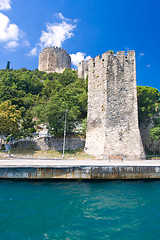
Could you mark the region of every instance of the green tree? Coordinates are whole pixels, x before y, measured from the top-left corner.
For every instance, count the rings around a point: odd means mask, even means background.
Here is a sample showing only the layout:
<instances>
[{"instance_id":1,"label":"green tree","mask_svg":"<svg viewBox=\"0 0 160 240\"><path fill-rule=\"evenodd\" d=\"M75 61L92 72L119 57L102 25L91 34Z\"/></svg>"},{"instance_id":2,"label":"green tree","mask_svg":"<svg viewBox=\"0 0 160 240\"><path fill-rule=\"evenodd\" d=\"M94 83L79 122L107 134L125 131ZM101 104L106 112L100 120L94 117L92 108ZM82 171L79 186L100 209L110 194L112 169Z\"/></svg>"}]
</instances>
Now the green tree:
<instances>
[{"instance_id":1,"label":"green tree","mask_svg":"<svg viewBox=\"0 0 160 240\"><path fill-rule=\"evenodd\" d=\"M16 133L26 136L26 134L31 134L31 132L35 131L34 124L35 124L32 120L32 111L34 108L35 117L37 117L39 122L46 123L50 131L57 135L61 135L63 131L64 125L64 117L66 109L68 110L67 123L67 129L68 133L72 133L74 128L78 124L86 117L87 111L87 81L82 79L78 79L77 72L70 69L66 69L62 74L56 73L48 73L42 72L37 69L32 71L22 68L23 69L9 71L7 70L0 70L0 103L10 100L13 105L16 105L16 109L22 112L21 113L22 118L21 125L21 129Z\"/></svg>"},{"instance_id":2,"label":"green tree","mask_svg":"<svg viewBox=\"0 0 160 240\"><path fill-rule=\"evenodd\" d=\"M85 136L86 135L87 127L87 117L83 119L81 124L82 132Z\"/></svg>"},{"instance_id":3,"label":"green tree","mask_svg":"<svg viewBox=\"0 0 160 240\"><path fill-rule=\"evenodd\" d=\"M0 104L0 130L1 140L1 144L0 149L2 146L2 137L5 133L5 135L14 134L20 128L21 112L18 110L17 110L15 105L12 105L10 100L9 100Z\"/></svg>"},{"instance_id":4,"label":"green tree","mask_svg":"<svg viewBox=\"0 0 160 240\"><path fill-rule=\"evenodd\" d=\"M21 122L21 127L20 131L16 134L16 137L23 137L32 136L33 133L36 132L35 125L35 121L33 121L33 115L31 110L27 110L29 111L25 112L25 116L23 118Z\"/></svg>"},{"instance_id":5,"label":"green tree","mask_svg":"<svg viewBox=\"0 0 160 240\"><path fill-rule=\"evenodd\" d=\"M150 137L153 141L154 142L158 141L159 139L160 141L160 127L158 126L159 127L154 127L151 129L150 130Z\"/></svg>"},{"instance_id":6,"label":"green tree","mask_svg":"<svg viewBox=\"0 0 160 240\"><path fill-rule=\"evenodd\" d=\"M85 119L87 112L87 85L86 81L82 79L78 79L77 73L67 68L62 74L52 73L49 74L44 82L44 87L42 91L42 96L38 101L37 105L34 108L34 112L39 121L43 123L47 123L50 132L57 136L61 136L63 134L64 126L64 121L65 111L68 110L67 117L67 133L69 134L73 133L73 131L77 124L81 122L84 117Z\"/></svg>"},{"instance_id":7,"label":"green tree","mask_svg":"<svg viewBox=\"0 0 160 240\"><path fill-rule=\"evenodd\" d=\"M138 111L139 123L146 122L146 123L151 121L151 118L156 116L158 112L157 111L157 105L159 101L160 94L158 90L154 88L146 86L138 86L137 88L138 106Z\"/></svg>"},{"instance_id":8,"label":"green tree","mask_svg":"<svg viewBox=\"0 0 160 240\"><path fill-rule=\"evenodd\" d=\"M10 61L7 61L6 71L7 70L11 69L10 68Z\"/></svg>"},{"instance_id":9,"label":"green tree","mask_svg":"<svg viewBox=\"0 0 160 240\"><path fill-rule=\"evenodd\" d=\"M139 124L144 123L147 125L150 123L154 124L153 125L153 129L152 127L149 131L150 138L152 141L153 142L160 140L160 127L159 108L159 104L160 94L158 90L154 88L145 86L139 86L137 87L138 93L138 106L139 120Z\"/></svg>"}]
</instances>

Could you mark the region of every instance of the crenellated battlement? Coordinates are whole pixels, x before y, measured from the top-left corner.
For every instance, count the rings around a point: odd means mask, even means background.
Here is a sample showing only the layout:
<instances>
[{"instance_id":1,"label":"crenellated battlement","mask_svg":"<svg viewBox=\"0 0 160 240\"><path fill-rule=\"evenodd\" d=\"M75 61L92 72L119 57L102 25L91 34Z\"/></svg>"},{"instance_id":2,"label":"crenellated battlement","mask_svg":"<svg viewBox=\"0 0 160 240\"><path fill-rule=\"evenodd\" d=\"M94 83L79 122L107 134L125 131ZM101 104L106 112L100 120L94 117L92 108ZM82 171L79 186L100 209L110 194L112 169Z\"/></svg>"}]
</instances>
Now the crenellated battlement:
<instances>
[{"instance_id":1,"label":"crenellated battlement","mask_svg":"<svg viewBox=\"0 0 160 240\"><path fill-rule=\"evenodd\" d=\"M125 51L118 51L115 55L114 52L112 52L108 51L102 54L102 55L103 56L99 55L94 58L91 58L88 62L89 64L93 64L95 66L96 63L101 63L99 62L104 63L106 61L108 61L108 57L110 59L117 60L115 59L120 60L120 59L123 60L127 61L132 59L130 58L132 57L134 61L135 57L135 51L131 50L126 52L128 53L126 54L125 55ZM84 62L79 63L81 64Z\"/></svg>"},{"instance_id":2,"label":"crenellated battlement","mask_svg":"<svg viewBox=\"0 0 160 240\"><path fill-rule=\"evenodd\" d=\"M40 54L40 55L44 53L45 52L50 52L51 48L52 49L55 51L64 53L68 55L69 57L69 55L66 50L60 47L55 46L52 46L44 48Z\"/></svg>"},{"instance_id":3,"label":"crenellated battlement","mask_svg":"<svg viewBox=\"0 0 160 240\"><path fill-rule=\"evenodd\" d=\"M79 63L78 70L78 76L85 79L86 78L88 74L88 70L89 66L95 69L97 66L99 69L100 65L101 64L102 64L101 68L102 67L106 68L107 65L109 69L114 62L114 65L117 64L117 66L121 63L122 66L124 66L132 61L132 64L135 60L135 51L131 50L129 52L128 50L126 54L125 51L118 51L116 54L112 51L108 51L104 53L101 55L96 56L95 58L91 58L91 59L87 61L83 61Z\"/></svg>"}]
</instances>

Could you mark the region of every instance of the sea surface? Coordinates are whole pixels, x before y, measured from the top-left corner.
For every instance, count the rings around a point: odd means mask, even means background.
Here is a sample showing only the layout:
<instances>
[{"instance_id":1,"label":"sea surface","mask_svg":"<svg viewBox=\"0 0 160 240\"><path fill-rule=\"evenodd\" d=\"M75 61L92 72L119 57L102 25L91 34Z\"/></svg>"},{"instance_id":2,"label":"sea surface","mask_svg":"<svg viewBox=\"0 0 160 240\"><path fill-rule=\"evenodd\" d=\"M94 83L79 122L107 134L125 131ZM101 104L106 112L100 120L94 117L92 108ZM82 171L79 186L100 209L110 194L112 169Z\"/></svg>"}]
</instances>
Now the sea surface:
<instances>
[{"instance_id":1,"label":"sea surface","mask_svg":"<svg viewBox=\"0 0 160 240\"><path fill-rule=\"evenodd\" d=\"M33 181L16 181L0 180L0 240L23 240L70 239L95 240L100 239L123 240L137 239L138 240L155 240L160 239L160 181L142 182L144 181L127 181L79 182Z\"/></svg>"}]
</instances>

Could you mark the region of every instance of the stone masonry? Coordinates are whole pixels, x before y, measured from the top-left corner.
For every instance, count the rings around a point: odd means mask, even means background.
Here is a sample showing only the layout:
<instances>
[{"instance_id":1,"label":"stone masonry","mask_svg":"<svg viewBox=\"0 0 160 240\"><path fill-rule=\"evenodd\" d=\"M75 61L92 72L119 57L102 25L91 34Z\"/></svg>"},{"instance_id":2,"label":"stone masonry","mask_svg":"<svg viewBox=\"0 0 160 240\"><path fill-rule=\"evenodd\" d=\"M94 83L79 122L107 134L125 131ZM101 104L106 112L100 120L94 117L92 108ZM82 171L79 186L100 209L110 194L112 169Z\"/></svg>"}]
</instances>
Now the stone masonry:
<instances>
[{"instance_id":1,"label":"stone masonry","mask_svg":"<svg viewBox=\"0 0 160 240\"><path fill-rule=\"evenodd\" d=\"M88 116L86 141L85 150L87 153L104 159L117 158L121 157L124 159L136 160L134 159L145 159L145 156L138 125L137 97L136 74L135 51L128 51L126 56L124 51L117 52L116 56L113 52L108 51L101 56L97 56L95 59L90 59L88 63Z\"/></svg>"},{"instance_id":2,"label":"stone masonry","mask_svg":"<svg viewBox=\"0 0 160 240\"><path fill-rule=\"evenodd\" d=\"M49 137L48 138L44 137L39 137L41 138L34 139L28 140L30 139L20 139L13 144L14 149L15 148L22 149L28 149L45 151L46 149L46 144L47 146L47 150L56 151L62 151L63 149L63 143L64 139L63 138L59 138ZM84 148L85 143L85 139L78 137L70 138L66 137L65 151L66 150L74 150Z\"/></svg>"},{"instance_id":3,"label":"stone masonry","mask_svg":"<svg viewBox=\"0 0 160 240\"><path fill-rule=\"evenodd\" d=\"M78 68L78 77L81 78L86 79L88 75L88 61L83 61L79 63Z\"/></svg>"},{"instance_id":4,"label":"stone masonry","mask_svg":"<svg viewBox=\"0 0 160 240\"><path fill-rule=\"evenodd\" d=\"M48 73L52 72L63 73L63 72L65 69L66 68L71 68L71 58L69 54L63 49L58 47L48 47L44 49L43 50L39 56L39 66L38 68L40 71L44 71Z\"/></svg>"}]
</instances>

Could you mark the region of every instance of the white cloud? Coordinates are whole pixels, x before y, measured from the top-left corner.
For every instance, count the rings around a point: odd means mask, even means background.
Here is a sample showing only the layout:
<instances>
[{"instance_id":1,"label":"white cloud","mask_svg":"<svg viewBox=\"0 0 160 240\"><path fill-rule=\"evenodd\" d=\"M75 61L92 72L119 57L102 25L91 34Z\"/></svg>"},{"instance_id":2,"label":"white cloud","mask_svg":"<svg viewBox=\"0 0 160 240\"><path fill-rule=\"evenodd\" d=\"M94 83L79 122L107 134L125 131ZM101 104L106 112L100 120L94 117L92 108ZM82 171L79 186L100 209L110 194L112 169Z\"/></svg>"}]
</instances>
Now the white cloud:
<instances>
[{"instance_id":1,"label":"white cloud","mask_svg":"<svg viewBox=\"0 0 160 240\"><path fill-rule=\"evenodd\" d=\"M13 50L20 45L20 39L21 41L21 45L24 46L30 46L30 44L28 40L26 40L25 33L21 30L19 28L17 24L11 23L10 19L5 15L0 12L0 43L3 43L3 47L10 50ZM0 10L6 10L11 9L11 5L12 1L10 0L0 0Z\"/></svg>"},{"instance_id":2,"label":"white cloud","mask_svg":"<svg viewBox=\"0 0 160 240\"><path fill-rule=\"evenodd\" d=\"M20 30L16 24L11 24L9 18L3 14L1 12L0 14L0 42L3 42L8 43L11 47L11 44L14 48L16 44L15 43L15 42L19 43L18 42L20 35ZM9 42L13 42L11 43L9 44ZM13 43L14 42L14 45Z\"/></svg>"},{"instance_id":3,"label":"white cloud","mask_svg":"<svg viewBox=\"0 0 160 240\"><path fill-rule=\"evenodd\" d=\"M38 51L37 47L35 47L29 52L28 56L35 56L39 53L36 51Z\"/></svg>"},{"instance_id":4,"label":"white cloud","mask_svg":"<svg viewBox=\"0 0 160 240\"><path fill-rule=\"evenodd\" d=\"M77 22L79 20L75 19L74 20L67 18L65 18L62 13L58 13L56 14L57 18L58 18L62 20L74 22Z\"/></svg>"},{"instance_id":5,"label":"white cloud","mask_svg":"<svg viewBox=\"0 0 160 240\"><path fill-rule=\"evenodd\" d=\"M141 53L138 55L143 56L144 56L144 53Z\"/></svg>"},{"instance_id":6,"label":"white cloud","mask_svg":"<svg viewBox=\"0 0 160 240\"><path fill-rule=\"evenodd\" d=\"M0 43L3 43L5 48L7 49L7 48L11 50L12 49L14 49L20 45L20 39L22 42L21 41L22 46L30 46L30 43L25 38L25 33L19 29L19 27L15 24L11 23L10 19L5 15L1 13L0 14Z\"/></svg>"},{"instance_id":7,"label":"white cloud","mask_svg":"<svg viewBox=\"0 0 160 240\"><path fill-rule=\"evenodd\" d=\"M91 56L84 57L86 56L86 53L80 52L75 53L77 54L70 54L72 63L74 66L78 67L78 64L84 60L85 61L89 61L87 60L91 59Z\"/></svg>"},{"instance_id":8,"label":"white cloud","mask_svg":"<svg viewBox=\"0 0 160 240\"><path fill-rule=\"evenodd\" d=\"M0 10L6 10L11 9L11 0L0 0Z\"/></svg>"},{"instance_id":9,"label":"white cloud","mask_svg":"<svg viewBox=\"0 0 160 240\"><path fill-rule=\"evenodd\" d=\"M85 61L87 61L91 59L92 57L91 56L87 56L85 59Z\"/></svg>"},{"instance_id":10,"label":"white cloud","mask_svg":"<svg viewBox=\"0 0 160 240\"><path fill-rule=\"evenodd\" d=\"M147 65L147 68L150 68L151 66L152 65Z\"/></svg>"},{"instance_id":11,"label":"white cloud","mask_svg":"<svg viewBox=\"0 0 160 240\"><path fill-rule=\"evenodd\" d=\"M56 18L60 19L60 23L48 23L46 26L46 31L42 31L41 34L39 41L34 48L30 51L28 55L31 56L36 56L40 50L41 50L46 47L50 46L54 46L61 47L63 42L68 39L74 36L73 30L76 28L76 23L75 25L76 19L72 20L64 17L62 14L63 13L59 13L55 15L58 17Z\"/></svg>"},{"instance_id":12,"label":"white cloud","mask_svg":"<svg viewBox=\"0 0 160 240\"><path fill-rule=\"evenodd\" d=\"M13 49L17 47L19 44L17 41L10 41L6 43L5 48Z\"/></svg>"},{"instance_id":13,"label":"white cloud","mask_svg":"<svg viewBox=\"0 0 160 240\"><path fill-rule=\"evenodd\" d=\"M47 24L47 31L42 31L42 34L40 38L40 41L42 48L52 45L56 46L61 47L63 42L67 39L71 38L73 35L74 37L73 30L76 26L72 24L65 22L67 21L62 21L62 23L59 23Z\"/></svg>"}]
</instances>

